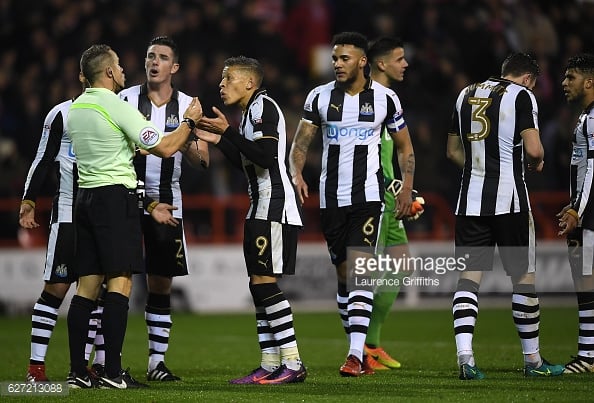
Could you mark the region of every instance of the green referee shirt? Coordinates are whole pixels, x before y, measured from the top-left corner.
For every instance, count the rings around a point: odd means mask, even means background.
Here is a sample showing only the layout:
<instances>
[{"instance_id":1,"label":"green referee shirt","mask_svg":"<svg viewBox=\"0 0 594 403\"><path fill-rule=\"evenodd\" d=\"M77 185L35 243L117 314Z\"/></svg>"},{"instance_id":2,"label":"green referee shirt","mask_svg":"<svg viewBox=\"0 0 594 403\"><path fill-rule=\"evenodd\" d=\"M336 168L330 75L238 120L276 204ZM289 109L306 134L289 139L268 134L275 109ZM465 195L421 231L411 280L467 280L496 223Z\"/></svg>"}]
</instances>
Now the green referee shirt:
<instances>
[{"instance_id":1,"label":"green referee shirt","mask_svg":"<svg viewBox=\"0 0 594 403\"><path fill-rule=\"evenodd\" d=\"M93 188L110 185L120 184L130 189L136 188L137 184L136 174L132 162L135 152L135 145L147 150L159 144L163 135L151 122L146 120L138 110L129 103L122 100L112 91L104 88L87 88L84 93L75 100L70 108L67 120L67 132L71 139L74 153L76 157L79 177L78 182L80 188Z\"/></svg>"}]
</instances>

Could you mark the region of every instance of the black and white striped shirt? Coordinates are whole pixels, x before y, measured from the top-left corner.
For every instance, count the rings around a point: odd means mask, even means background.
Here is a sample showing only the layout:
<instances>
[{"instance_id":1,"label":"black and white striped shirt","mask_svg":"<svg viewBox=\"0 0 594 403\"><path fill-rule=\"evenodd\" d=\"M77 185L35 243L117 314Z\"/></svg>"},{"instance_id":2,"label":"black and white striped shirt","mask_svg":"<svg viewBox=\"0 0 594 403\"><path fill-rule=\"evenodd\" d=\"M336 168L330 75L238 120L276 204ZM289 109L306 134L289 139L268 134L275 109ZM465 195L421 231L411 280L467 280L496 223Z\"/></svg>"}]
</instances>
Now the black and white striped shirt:
<instances>
[{"instance_id":1,"label":"black and white striped shirt","mask_svg":"<svg viewBox=\"0 0 594 403\"><path fill-rule=\"evenodd\" d=\"M138 179L144 181L146 195L154 200L176 206L177 210L172 211L172 215L177 218L182 218L182 197L180 183L183 155L179 150L171 158L161 158L152 154L146 155L135 155L134 164ZM184 93L175 89L169 102L160 106L153 104L149 98L147 86L143 84L127 88L119 93L120 98L134 105L145 116L166 134L175 130L183 119L183 114L193 99Z\"/></svg>"},{"instance_id":2,"label":"black and white striped shirt","mask_svg":"<svg viewBox=\"0 0 594 403\"><path fill-rule=\"evenodd\" d=\"M246 218L268 220L293 225L302 226L302 218L295 191L289 175L287 160L287 140L285 119L281 109L275 101L267 95L263 88L255 92L242 116L239 132L246 140L253 141L272 137L278 139L276 161L269 169L258 166L257 161L252 161L241 154L242 167L248 182L248 190L251 202Z\"/></svg>"},{"instance_id":3,"label":"black and white striped shirt","mask_svg":"<svg viewBox=\"0 0 594 403\"><path fill-rule=\"evenodd\" d=\"M399 100L394 91L370 80L363 91L355 95L349 95L336 85L335 81L314 88L308 95L305 102L303 118L321 128L323 140L322 168L320 178L320 208L342 207L373 201L383 201L384 183L380 157L380 144L382 130L385 126L391 135L404 127L403 113Z\"/></svg>"},{"instance_id":4,"label":"black and white striped shirt","mask_svg":"<svg viewBox=\"0 0 594 403\"><path fill-rule=\"evenodd\" d=\"M579 118L574 132L574 136L572 142L573 148L570 169L570 194L572 203L581 218L581 227L594 231L594 198L591 193L593 186L594 176L593 172L594 166L594 102L583 111Z\"/></svg>"},{"instance_id":5,"label":"black and white striped shirt","mask_svg":"<svg viewBox=\"0 0 594 403\"><path fill-rule=\"evenodd\" d=\"M77 172L76 161L71 141L66 132L66 120L72 100L68 100L53 107L45 118L41 136L36 155L28 172L24 190L23 200L30 200L35 202L40 193L50 171L55 166L58 179L57 187L52 206L51 223L72 223L73 200L77 189Z\"/></svg>"},{"instance_id":6,"label":"black and white striped shirt","mask_svg":"<svg viewBox=\"0 0 594 403\"><path fill-rule=\"evenodd\" d=\"M485 82L473 84L462 90L457 99L453 115L450 133L461 136L465 157L460 190L456 211L456 215L475 216L488 216L530 211L529 197L524 178L523 151L523 142L521 134L524 130L532 128L538 130L538 106L533 93L525 87L505 79L492 77Z\"/></svg>"}]
</instances>

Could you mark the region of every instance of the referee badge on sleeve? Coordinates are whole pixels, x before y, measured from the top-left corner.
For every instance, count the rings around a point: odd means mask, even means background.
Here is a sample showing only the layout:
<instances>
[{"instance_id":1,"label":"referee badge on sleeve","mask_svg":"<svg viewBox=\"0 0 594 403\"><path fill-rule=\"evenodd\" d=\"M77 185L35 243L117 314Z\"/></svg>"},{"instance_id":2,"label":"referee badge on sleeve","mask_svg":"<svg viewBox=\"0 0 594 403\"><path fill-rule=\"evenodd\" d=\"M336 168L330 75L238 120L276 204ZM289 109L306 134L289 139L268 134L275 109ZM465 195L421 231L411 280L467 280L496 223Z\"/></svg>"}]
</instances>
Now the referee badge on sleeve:
<instances>
[{"instance_id":1,"label":"referee badge on sleeve","mask_svg":"<svg viewBox=\"0 0 594 403\"><path fill-rule=\"evenodd\" d=\"M154 129L150 127L147 127L141 130L139 137L140 143L148 147L152 146L156 144L158 139L159 139L159 133L154 130Z\"/></svg>"}]
</instances>

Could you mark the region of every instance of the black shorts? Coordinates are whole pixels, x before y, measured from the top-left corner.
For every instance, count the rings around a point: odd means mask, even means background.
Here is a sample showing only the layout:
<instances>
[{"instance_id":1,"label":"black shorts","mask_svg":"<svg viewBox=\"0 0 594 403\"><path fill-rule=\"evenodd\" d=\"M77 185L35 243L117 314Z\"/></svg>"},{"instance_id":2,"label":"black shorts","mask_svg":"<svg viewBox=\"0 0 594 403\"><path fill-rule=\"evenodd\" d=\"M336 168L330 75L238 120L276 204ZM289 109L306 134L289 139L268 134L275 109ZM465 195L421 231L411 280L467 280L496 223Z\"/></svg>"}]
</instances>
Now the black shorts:
<instances>
[{"instance_id":1,"label":"black shorts","mask_svg":"<svg viewBox=\"0 0 594 403\"><path fill-rule=\"evenodd\" d=\"M568 256L573 277L576 278L583 276L588 276L592 275L592 268L594 264L594 231L581 227L577 227L567 235Z\"/></svg>"},{"instance_id":2,"label":"black shorts","mask_svg":"<svg viewBox=\"0 0 594 403\"><path fill-rule=\"evenodd\" d=\"M76 199L75 208L76 247L75 258L76 271L79 276L95 274L122 273L142 273L142 247L140 219L140 211L138 207L138 200L135 190L127 188L121 185L111 185L102 187L86 189L79 188Z\"/></svg>"},{"instance_id":3,"label":"black shorts","mask_svg":"<svg viewBox=\"0 0 594 403\"><path fill-rule=\"evenodd\" d=\"M566 240L568 249L568 257L571 269L573 274L581 274L583 269L583 231L582 227L576 227L574 230L567 234Z\"/></svg>"},{"instance_id":4,"label":"black shorts","mask_svg":"<svg viewBox=\"0 0 594 403\"><path fill-rule=\"evenodd\" d=\"M186 245L183 228L183 223L181 219L178 219L179 223L176 227L158 223L149 215L142 215L142 226L144 241L145 264L147 273L166 277L183 276L188 274L188 265L186 253Z\"/></svg>"},{"instance_id":5,"label":"black shorts","mask_svg":"<svg viewBox=\"0 0 594 403\"><path fill-rule=\"evenodd\" d=\"M535 271L535 240L534 223L530 212L521 212L509 214L489 216L456 216L455 240L456 250L455 254L457 259L464 259L466 270L475 271L492 271L495 246L497 246L503 266L507 274L515 277Z\"/></svg>"},{"instance_id":6,"label":"black shorts","mask_svg":"<svg viewBox=\"0 0 594 403\"><path fill-rule=\"evenodd\" d=\"M243 249L248 275L257 275L274 276L291 275L295 273L295 268L298 234L300 227L287 224L282 224L278 222L253 219L247 219L244 225L244 236Z\"/></svg>"},{"instance_id":7,"label":"black shorts","mask_svg":"<svg viewBox=\"0 0 594 403\"><path fill-rule=\"evenodd\" d=\"M53 283L73 283L78 277L74 269L75 232L73 223L52 223L50 227L43 278L46 282Z\"/></svg>"},{"instance_id":8,"label":"black shorts","mask_svg":"<svg viewBox=\"0 0 594 403\"><path fill-rule=\"evenodd\" d=\"M326 240L332 263L336 266L346 261L348 247L356 247L375 248L379 232L379 225L382 207L381 202L369 202L362 204L358 204L350 206L334 208L327 208L321 209L321 224L323 233Z\"/></svg>"}]
</instances>

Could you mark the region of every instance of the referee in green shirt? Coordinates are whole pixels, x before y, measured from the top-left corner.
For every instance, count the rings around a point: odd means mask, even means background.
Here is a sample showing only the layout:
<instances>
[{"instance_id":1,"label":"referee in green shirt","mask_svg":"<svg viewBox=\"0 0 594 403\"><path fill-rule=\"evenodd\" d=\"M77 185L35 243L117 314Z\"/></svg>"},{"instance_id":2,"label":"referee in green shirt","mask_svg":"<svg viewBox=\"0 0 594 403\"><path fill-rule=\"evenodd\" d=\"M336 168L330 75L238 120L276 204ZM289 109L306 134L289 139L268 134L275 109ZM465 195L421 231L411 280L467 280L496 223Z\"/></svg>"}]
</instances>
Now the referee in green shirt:
<instances>
[{"instance_id":1,"label":"referee in green shirt","mask_svg":"<svg viewBox=\"0 0 594 403\"><path fill-rule=\"evenodd\" d=\"M128 302L132 284L132 273L141 271L142 257L141 234L135 171L132 162L136 147L161 157L170 157L190 139L196 121L202 117L202 108L198 99L194 98L177 129L166 136L130 104L120 99L116 94L124 87L125 77L117 55L108 45L93 45L83 53L80 62L81 73L87 79L89 88L72 104L67 121L67 130L71 137L79 174L74 216L76 235L75 268L79 277L76 295L72 299L68 314L68 324L71 367L68 382L70 388L90 388L96 386L112 388L135 388L147 386L134 380L127 371L122 370L120 357L127 323ZM105 373L94 382L87 373L84 351L90 316L104 278L107 284L102 321L105 343Z\"/></svg>"}]
</instances>

